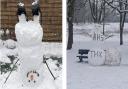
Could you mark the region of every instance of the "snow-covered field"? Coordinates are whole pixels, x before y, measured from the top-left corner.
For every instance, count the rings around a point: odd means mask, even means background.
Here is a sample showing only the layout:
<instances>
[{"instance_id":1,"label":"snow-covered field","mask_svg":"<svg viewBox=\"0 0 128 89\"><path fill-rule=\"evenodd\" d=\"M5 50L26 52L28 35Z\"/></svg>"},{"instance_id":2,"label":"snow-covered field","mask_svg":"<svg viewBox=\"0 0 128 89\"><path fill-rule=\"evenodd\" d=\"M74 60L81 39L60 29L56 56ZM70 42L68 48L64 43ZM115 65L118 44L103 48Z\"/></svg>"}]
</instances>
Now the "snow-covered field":
<instances>
[{"instance_id":1,"label":"snow-covered field","mask_svg":"<svg viewBox=\"0 0 128 89\"><path fill-rule=\"evenodd\" d=\"M119 28L119 23L109 23L105 28L107 34L112 34L113 36L107 39L103 42L101 42L93 41L92 38L87 34L89 33L97 28L100 30L102 30L102 26L100 25L97 26L99 27L94 27L97 25L93 24L82 24L76 25L75 23L74 30L74 41L72 50L67 51L67 89L128 89L128 76L127 78L128 72L128 59L127 61L128 55L128 35L127 31L128 31L127 23L125 24L124 35L124 45L120 46L119 43L119 31L118 26ZM80 55L78 53L79 48L80 49L91 49L93 48L100 48L104 49L109 48L114 48L118 49L121 54L121 62L120 66L110 66L106 65L100 66L92 66L86 63L78 63L79 59L76 56Z\"/></svg>"},{"instance_id":2,"label":"snow-covered field","mask_svg":"<svg viewBox=\"0 0 128 89\"><path fill-rule=\"evenodd\" d=\"M44 76L49 76L50 79L54 81L53 82L50 83L49 81L41 81L43 82L37 87L36 88L37 89L50 89L46 86L48 86L52 88L52 86L56 86L57 88L58 89L62 89L62 62L61 64L62 60L62 45L61 43L43 42L42 44L42 48L45 56L49 58L47 61L48 64L55 77L58 77L56 78L58 79L54 80L53 79L44 62L42 65L42 71L45 71L43 72L48 74ZM4 82L9 73L10 72L4 73L1 75L0 73L0 89L30 89L23 85L22 87L22 83L19 78L20 73L19 70L19 66L20 62L18 62L17 67L18 65L18 69L14 71L13 71L11 75L5 85ZM1 57L2 59L4 54L5 57L4 61L8 61L8 59L5 59L8 58L7 55L15 55L19 54L16 52L18 52L17 47L17 42L13 43L13 41L8 42L4 41L4 45L0 45L0 52L4 53L3 54L2 56L1 54L0 57L1 55L0 59ZM14 47L12 46L16 45L16 48L14 49L8 49L8 47ZM34 86L32 89L36 89L35 88ZM14 64L16 61L15 59ZM46 80L48 78L44 79Z\"/></svg>"}]
</instances>

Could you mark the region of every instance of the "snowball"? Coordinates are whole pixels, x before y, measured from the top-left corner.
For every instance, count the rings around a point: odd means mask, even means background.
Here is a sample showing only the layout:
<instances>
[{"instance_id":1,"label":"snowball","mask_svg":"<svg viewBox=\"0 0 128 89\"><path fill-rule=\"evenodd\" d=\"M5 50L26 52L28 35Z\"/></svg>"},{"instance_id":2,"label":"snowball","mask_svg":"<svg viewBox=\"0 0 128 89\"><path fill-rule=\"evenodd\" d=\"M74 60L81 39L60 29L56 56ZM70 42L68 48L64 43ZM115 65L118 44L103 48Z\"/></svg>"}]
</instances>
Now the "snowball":
<instances>
[{"instance_id":1,"label":"snowball","mask_svg":"<svg viewBox=\"0 0 128 89\"><path fill-rule=\"evenodd\" d=\"M9 39L5 41L4 44L5 47L12 49L16 48L16 42L14 40L10 39Z\"/></svg>"},{"instance_id":2,"label":"snowball","mask_svg":"<svg viewBox=\"0 0 128 89\"><path fill-rule=\"evenodd\" d=\"M110 65L119 65L121 61L121 55L119 51L115 48L110 48L106 49L106 57L105 64Z\"/></svg>"},{"instance_id":3,"label":"snowball","mask_svg":"<svg viewBox=\"0 0 128 89\"><path fill-rule=\"evenodd\" d=\"M33 5L38 4L38 0L36 0L31 4Z\"/></svg>"},{"instance_id":4,"label":"snowball","mask_svg":"<svg viewBox=\"0 0 128 89\"><path fill-rule=\"evenodd\" d=\"M23 7L24 5L24 4L20 2L19 4L18 2L18 5Z\"/></svg>"},{"instance_id":5,"label":"snowball","mask_svg":"<svg viewBox=\"0 0 128 89\"><path fill-rule=\"evenodd\" d=\"M19 44L23 46L29 46L39 44L42 42L43 32L43 30L40 24L33 21L28 21L30 22L18 23L16 24L15 29L16 37L18 41Z\"/></svg>"},{"instance_id":6,"label":"snowball","mask_svg":"<svg viewBox=\"0 0 128 89\"><path fill-rule=\"evenodd\" d=\"M88 54L88 61L90 65L103 65L105 61L105 54L104 50L98 48L96 49L91 49Z\"/></svg>"},{"instance_id":7,"label":"snowball","mask_svg":"<svg viewBox=\"0 0 128 89\"><path fill-rule=\"evenodd\" d=\"M9 63L11 63L10 59L4 54L0 51L0 62Z\"/></svg>"}]
</instances>

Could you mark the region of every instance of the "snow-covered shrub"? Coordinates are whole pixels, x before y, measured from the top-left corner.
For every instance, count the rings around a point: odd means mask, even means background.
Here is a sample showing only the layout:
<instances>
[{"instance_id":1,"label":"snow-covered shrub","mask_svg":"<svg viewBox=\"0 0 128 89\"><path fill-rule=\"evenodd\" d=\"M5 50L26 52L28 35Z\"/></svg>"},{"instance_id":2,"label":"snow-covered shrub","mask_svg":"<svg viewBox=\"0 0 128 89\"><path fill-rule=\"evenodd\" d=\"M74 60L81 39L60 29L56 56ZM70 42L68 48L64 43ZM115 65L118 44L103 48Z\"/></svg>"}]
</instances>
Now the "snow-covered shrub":
<instances>
[{"instance_id":1,"label":"snow-covered shrub","mask_svg":"<svg viewBox=\"0 0 128 89\"><path fill-rule=\"evenodd\" d=\"M106 49L106 55L105 64L108 65L120 65L121 61L121 55L119 51L115 48L110 48Z\"/></svg>"},{"instance_id":2,"label":"snow-covered shrub","mask_svg":"<svg viewBox=\"0 0 128 89\"><path fill-rule=\"evenodd\" d=\"M103 65L105 61L105 53L103 49L96 48L98 49L91 49L88 54L88 61L90 65L96 65L94 66Z\"/></svg>"},{"instance_id":3,"label":"snow-covered shrub","mask_svg":"<svg viewBox=\"0 0 128 89\"><path fill-rule=\"evenodd\" d=\"M12 49L16 48L16 42L13 40L11 39L9 39L4 42L4 46L10 49Z\"/></svg>"}]
</instances>

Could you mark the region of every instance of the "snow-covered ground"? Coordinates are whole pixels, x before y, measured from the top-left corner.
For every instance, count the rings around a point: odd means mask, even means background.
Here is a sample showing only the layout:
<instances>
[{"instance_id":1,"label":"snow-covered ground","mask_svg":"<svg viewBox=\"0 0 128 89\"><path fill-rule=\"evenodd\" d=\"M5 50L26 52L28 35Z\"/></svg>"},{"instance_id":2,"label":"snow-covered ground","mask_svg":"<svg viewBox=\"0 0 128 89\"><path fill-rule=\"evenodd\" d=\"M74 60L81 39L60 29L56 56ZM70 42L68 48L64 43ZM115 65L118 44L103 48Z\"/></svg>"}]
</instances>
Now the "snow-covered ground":
<instances>
[{"instance_id":1,"label":"snow-covered ground","mask_svg":"<svg viewBox=\"0 0 128 89\"><path fill-rule=\"evenodd\" d=\"M48 86L52 88L52 86L56 86L57 88L58 89L62 89L62 63L59 63L61 60L62 62L62 44L60 43L47 42L43 42L42 44L42 48L45 56L49 58L47 61L48 64L55 77L57 77L56 81L55 79L54 81L49 71L48 70L48 69L44 63L42 66L42 71L43 71L49 75L45 75L48 76L49 76L51 80L53 80L53 83L48 82L46 81L42 81L42 83L37 87L35 88L38 89L50 89L45 86ZM4 82L9 73L10 72L8 72L4 74L4 72L1 76L0 74L0 89L29 89L25 86L22 86L22 82L19 79L20 71L19 73L19 68L15 71L13 71L6 84L4 84ZM4 46L1 45L0 47L0 51L2 52L4 56L17 54L18 50L17 49L17 41L14 45L13 40L12 42L8 42L4 41L3 44L4 42ZM13 47L11 46L14 46L15 44L16 46L15 50L11 49L6 48L9 46ZM58 67L58 62L59 64L59 65ZM20 66L18 65L17 65L18 67ZM59 62L58 61L56 60L59 60ZM32 88L33 89L36 87Z\"/></svg>"},{"instance_id":2,"label":"snow-covered ground","mask_svg":"<svg viewBox=\"0 0 128 89\"><path fill-rule=\"evenodd\" d=\"M74 30L74 41L72 50L67 51L67 89L128 89L128 76L127 78L128 72L128 59L127 61L128 55L128 35L127 31L128 31L127 23L126 22L125 27L124 32L125 30L124 39L124 45L120 46L119 43L119 31L118 26L119 28L119 23L109 23L105 28L107 34L112 34L113 36L107 39L103 42L101 42L93 41L91 37L87 34L96 29L95 24L82 24L76 25L75 23ZM121 62L120 66L110 66L106 65L100 66L90 66L89 64L82 62L84 63L78 63L79 59L75 56L78 56L78 50L81 49L91 49L94 48L100 48L104 49L109 48L114 48L118 49L121 54ZM99 24L97 28L100 30L102 30L102 26L100 25Z\"/></svg>"}]
</instances>

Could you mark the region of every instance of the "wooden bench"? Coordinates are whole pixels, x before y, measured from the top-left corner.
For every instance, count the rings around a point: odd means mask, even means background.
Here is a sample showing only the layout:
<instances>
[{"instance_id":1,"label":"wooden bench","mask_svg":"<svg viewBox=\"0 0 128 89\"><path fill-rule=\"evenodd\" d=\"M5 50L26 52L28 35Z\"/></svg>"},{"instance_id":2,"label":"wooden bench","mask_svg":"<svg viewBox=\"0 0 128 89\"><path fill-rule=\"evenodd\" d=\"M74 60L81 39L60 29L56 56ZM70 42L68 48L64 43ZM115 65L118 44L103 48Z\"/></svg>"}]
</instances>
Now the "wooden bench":
<instances>
[{"instance_id":1,"label":"wooden bench","mask_svg":"<svg viewBox=\"0 0 128 89\"><path fill-rule=\"evenodd\" d=\"M83 58L87 59L89 57L87 55L90 50L86 49L79 49L78 51L78 55L79 54L81 55L75 57L78 57L80 59L79 62L83 62Z\"/></svg>"}]
</instances>

